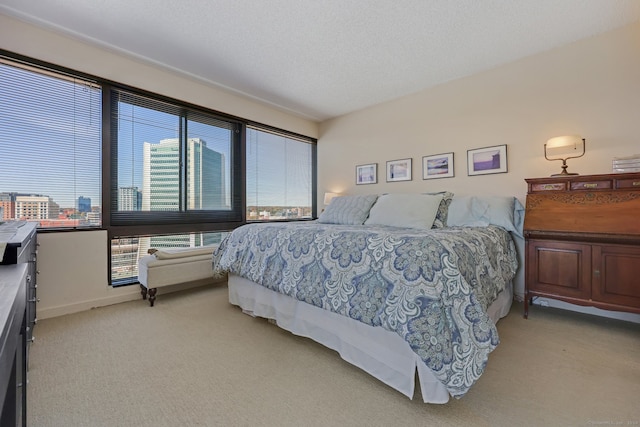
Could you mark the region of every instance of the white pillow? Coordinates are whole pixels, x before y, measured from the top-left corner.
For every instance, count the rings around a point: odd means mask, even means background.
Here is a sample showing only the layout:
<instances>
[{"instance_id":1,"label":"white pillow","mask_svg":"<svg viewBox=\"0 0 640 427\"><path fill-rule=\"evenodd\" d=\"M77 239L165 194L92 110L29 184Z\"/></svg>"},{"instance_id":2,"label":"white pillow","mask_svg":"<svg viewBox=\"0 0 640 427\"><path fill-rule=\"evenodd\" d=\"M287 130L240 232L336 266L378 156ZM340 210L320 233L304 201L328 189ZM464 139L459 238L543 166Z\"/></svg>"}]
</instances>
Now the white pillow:
<instances>
[{"instance_id":1,"label":"white pillow","mask_svg":"<svg viewBox=\"0 0 640 427\"><path fill-rule=\"evenodd\" d=\"M419 194L385 194L380 196L369 212L369 218L365 221L365 225L383 225L427 230L432 228L439 207L443 197L442 194L431 195Z\"/></svg>"},{"instance_id":2,"label":"white pillow","mask_svg":"<svg viewBox=\"0 0 640 427\"><path fill-rule=\"evenodd\" d=\"M454 196L449 207L447 222L447 226L467 226L484 227L490 225L489 217L487 214L489 207L488 203L474 196Z\"/></svg>"},{"instance_id":3,"label":"white pillow","mask_svg":"<svg viewBox=\"0 0 640 427\"><path fill-rule=\"evenodd\" d=\"M455 196L450 204L449 209L447 223L448 226L486 226L490 224L500 226L513 233L517 236L522 236L522 232L524 217L524 208L520 202L515 197L509 196Z\"/></svg>"}]
</instances>

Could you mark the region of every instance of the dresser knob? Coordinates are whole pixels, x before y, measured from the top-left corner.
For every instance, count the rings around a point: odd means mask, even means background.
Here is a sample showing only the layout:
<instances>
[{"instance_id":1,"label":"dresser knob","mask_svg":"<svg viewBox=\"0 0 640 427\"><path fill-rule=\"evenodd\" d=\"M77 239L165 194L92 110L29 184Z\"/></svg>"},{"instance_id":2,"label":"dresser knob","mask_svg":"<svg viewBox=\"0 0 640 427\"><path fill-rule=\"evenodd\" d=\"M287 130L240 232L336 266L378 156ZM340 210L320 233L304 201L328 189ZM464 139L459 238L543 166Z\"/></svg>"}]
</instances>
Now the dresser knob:
<instances>
[{"instance_id":1,"label":"dresser knob","mask_svg":"<svg viewBox=\"0 0 640 427\"><path fill-rule=\"evenodd\" d=\"M593 274L595 275L593 276L599 277L600 275L600 270L594 270Z\"/></svg>"}]
</instances>

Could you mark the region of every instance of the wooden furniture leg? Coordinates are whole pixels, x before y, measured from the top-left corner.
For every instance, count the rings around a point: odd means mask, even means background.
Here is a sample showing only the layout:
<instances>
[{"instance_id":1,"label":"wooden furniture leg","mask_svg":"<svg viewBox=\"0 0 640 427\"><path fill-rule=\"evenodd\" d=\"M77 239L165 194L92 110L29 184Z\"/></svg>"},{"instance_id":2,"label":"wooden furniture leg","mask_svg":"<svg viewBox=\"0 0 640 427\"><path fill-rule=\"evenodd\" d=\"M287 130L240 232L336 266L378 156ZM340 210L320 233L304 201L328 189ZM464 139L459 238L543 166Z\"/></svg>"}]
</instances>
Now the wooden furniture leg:
<instances>
[{"instance_id":1,"label":"wooden furniture leg","mask_svg":"<svg viewBox=\"0 0 640 427\"><path fill-rule=\"evenodd\" d=\"M149 300L151 308L152 307L154 306L154 302L156 298L156 296L157 288L152 288L148 290L149 296Z\"/></svg>"},{"instance_id":2,"label":"wooden furniture leg","mask_svg":"<svg viewBox=\"0 0 640 427\"><path fill-rule=\"evenodd\" d=\"M147 289L144 285L140 284L141 293L143 301L147 299Z\"/></svg>"}]
</instances>

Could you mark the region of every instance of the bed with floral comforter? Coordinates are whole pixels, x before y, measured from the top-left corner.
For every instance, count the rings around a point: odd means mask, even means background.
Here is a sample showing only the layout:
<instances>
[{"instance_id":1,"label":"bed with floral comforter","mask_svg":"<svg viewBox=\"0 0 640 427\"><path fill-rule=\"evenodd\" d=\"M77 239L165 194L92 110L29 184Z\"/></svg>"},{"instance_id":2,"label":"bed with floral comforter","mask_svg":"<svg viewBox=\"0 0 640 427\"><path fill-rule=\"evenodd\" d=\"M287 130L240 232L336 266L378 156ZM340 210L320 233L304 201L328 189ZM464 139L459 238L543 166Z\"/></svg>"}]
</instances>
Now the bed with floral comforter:
<instances>
[{"instance_id":1,"label":"bed with floral comforter","mask_svg":"<svg viewBox=\"0 0 640 427\"><path fill-rule=\"evenodd\" d=\"M503 228L492 225L484 227L452 227L428 230L383 226L323 224L311 222L248 224L233 231L221 244L214 257L216 268L238 275L274 291L375 327L383 328L399 335L431 370L452 396L462 397L483 373L489 353L500 343L496 327L487 314L487 308L514 277L519 263L511 234Z\"/></svg>"}]
</instances>

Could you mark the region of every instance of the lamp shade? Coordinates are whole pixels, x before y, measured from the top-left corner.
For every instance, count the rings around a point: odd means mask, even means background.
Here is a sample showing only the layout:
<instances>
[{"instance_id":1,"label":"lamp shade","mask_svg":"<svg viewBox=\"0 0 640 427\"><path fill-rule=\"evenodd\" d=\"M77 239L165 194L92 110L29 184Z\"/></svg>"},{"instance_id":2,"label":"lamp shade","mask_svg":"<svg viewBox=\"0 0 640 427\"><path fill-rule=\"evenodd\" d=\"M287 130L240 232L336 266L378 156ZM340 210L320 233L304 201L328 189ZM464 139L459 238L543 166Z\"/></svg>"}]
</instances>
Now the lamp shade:
<instances>
[{"instance_id":1,"label":"lamp shade","mask_svg":"<svg viewBox=\"0 0 640 427\"><path fill-rule=\"evenodd\" d=\"M568 147L572 146L576 149L580 143L581 145L583 141L581 136L577 135L566 135L564 136L560 136L549 139L546 144L546 148L549 149Z\"/></svg>"},{"instance_id":2,"label":"lamp shade","mask_svg":"<svg viewBox=\"0 0 640 427\"><path fill-rule=\"evenodd\" d=\"M337 193L327 192L324 195L324 205L328 205L334 197L337 197L338 195Z\"/></svg>"}]
</instances>

